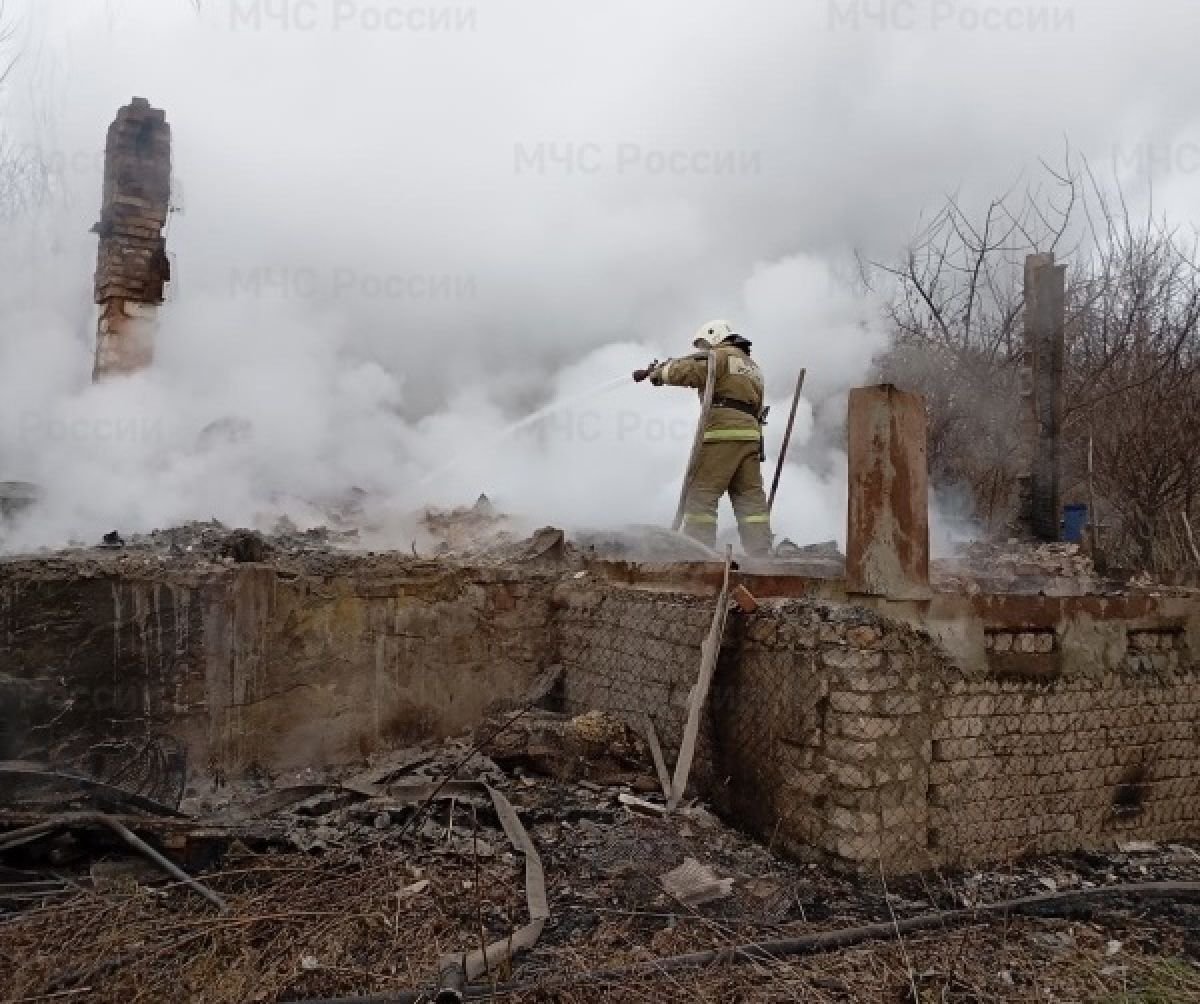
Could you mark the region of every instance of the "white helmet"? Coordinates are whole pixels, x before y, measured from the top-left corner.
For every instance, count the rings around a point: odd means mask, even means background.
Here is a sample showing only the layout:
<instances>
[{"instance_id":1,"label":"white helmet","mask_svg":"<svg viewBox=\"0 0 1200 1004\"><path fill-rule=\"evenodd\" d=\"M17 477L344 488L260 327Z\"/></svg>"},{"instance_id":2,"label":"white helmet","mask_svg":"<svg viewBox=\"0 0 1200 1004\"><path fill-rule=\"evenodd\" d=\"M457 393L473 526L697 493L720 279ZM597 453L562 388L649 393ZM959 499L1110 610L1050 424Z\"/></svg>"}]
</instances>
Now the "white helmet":
<instances>
[{"instance_id":1,"label":"white helmet","mask_svg":"<svg viewBox=\"0 0 1200 1004\"><path fill-rule=\"evenodd\" d=\"M718 319L708 322L697 331L693 344L696 348L707 349L738 333L730 321Z\"/></svg>"}]
</instances>

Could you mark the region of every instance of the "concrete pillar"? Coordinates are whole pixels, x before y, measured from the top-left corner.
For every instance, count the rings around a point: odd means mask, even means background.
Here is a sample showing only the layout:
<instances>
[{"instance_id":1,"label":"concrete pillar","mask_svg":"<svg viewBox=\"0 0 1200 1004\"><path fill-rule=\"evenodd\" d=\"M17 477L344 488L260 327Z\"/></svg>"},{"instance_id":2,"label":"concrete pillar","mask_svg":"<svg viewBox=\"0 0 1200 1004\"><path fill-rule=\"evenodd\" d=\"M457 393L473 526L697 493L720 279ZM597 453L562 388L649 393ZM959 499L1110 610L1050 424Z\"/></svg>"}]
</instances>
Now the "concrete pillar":
<instances>
[{"instance_id":1,"label":"concrete pillar","mask_svg":"<svg viewBox=\"0 0 1200 1004\"><path fill-rule=\"evenodd\" d=\"M1058 541L1061 509L1061 434L1063 403L1063 375L1065 344L1065 265L1055 265L1053 253L1027 255L1024 273L1025 288L1024 339L1021 374L1022 406L1022 476L1020 486L1020 520L1032 538L1044 541Z\"/></svg>"},{"instance_id":2,"label":"concrete pillar","mask_svg":"<svg viewBox=\"0 0 1200 1004\"><path fill-rule=\"evenodd\" d=\"M923 599L929 596L929 561L927 441L925 403L920 395L904 392L889 384L852 390L849 397L848 433L849 475L847 554L847 591L899 599Z\"/></svg>"},{"instance_id":3,"label":"concrete pillar","mask_svg":"<svg viewBox=\"0 0 1200 1004\"><path fill-rule=\"evenodd\" d=\"M99 308L93 381L112 375L132 372L147 366L152 359L156 313L171 273L163 235L169 209L171 166L171 133L163 111L152 108L144 98L134 98L131 104L120 109L107 134L101 219L92 229L100 236L95 283L95 301Z\"/></svg>"}]
</instances>

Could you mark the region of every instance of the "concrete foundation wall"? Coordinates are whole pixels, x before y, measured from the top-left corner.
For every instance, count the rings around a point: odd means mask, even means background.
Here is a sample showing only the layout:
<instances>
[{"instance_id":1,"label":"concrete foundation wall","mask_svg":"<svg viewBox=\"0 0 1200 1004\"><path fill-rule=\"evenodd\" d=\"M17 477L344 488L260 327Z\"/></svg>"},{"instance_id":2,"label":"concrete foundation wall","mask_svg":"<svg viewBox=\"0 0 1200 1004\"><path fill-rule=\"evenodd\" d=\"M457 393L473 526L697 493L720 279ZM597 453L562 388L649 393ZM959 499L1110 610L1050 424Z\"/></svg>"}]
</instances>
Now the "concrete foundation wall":
<instances>
[{"instance_id":1,"label":"concrete foundation wall","mask_svg":"<svg viewBox=\"0 0 1200 1004\"><path fill-rule=\"evenodd\" d=\"M320 577L280 573L271 567L248 565L165 581L145 573L80 575L73 568L24 574L18 565L0 566L0 759L32 755L70 757L96 742L117 736L168 733L185 740L193 771L234 773L252 768L282 769L357 760L372 751L458 731L478 721L491 703L520 697L547 663L548 589L504 574L414 567L400 574Z\"/></svg>"},{"instance_id":2,"label":"concrete foundation wall","mask_svg":"<svg viewBox=\"0 0 1200 1004\"><path fill-rule=\"evenodd\" d=\"M0 567L0 760L31 756L72 757L91 745L124 734L145 734L148 717L163 723L185 722L190 714L204 714L204 669L201 644L205 628L201 581L179 576L173 581L131 581L120 576L94 573L70 578L66 570L49 569L35 576L16 566Z\"/></svg>"}]
</instances>

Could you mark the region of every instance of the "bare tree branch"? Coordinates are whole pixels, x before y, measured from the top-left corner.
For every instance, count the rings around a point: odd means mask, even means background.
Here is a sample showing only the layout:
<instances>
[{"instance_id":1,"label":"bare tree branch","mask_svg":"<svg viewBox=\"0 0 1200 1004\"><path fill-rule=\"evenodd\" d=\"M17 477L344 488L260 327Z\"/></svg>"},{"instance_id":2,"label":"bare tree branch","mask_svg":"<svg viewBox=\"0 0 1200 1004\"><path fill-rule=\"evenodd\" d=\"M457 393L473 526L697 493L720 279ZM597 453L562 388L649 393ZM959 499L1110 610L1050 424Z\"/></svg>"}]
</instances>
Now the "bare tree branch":
<instances>
[{"instance_id":1,"label":"bare tree branch","mask_svg":"<svg viewBox=\"0 0 1200 1004\"><path fill-rule=\"evenodd\" d=\"M1091 434L1095 447L1095 479L1108 511L1118 513L1113 545L1132 560L1161 564L1172 552L1162 512L1195 512L1200 499L1200 438L1193 427L1200 410L1200 266L1195 235L1154 216L1153 203L1136 221L1120 185L1103 186L1086 159L1076 162L1068 145L1060 168L1043 163L1044 180L1015 195L1015 185L972 215L955 192L921 229L900 264L860 263L860 268L891 276L898 286L887 313L896 335L893 350L881 363L885 376L921 389L929 404L931 469L938 481L967 487L980 516L999 529L1012 516L1021 420L1017 373L1024 348L1022 275L1025 255L1049 249L1069 265L1064 422L1067 490L1082 482L1083 444Z\"/></svg>"}]
</instances>

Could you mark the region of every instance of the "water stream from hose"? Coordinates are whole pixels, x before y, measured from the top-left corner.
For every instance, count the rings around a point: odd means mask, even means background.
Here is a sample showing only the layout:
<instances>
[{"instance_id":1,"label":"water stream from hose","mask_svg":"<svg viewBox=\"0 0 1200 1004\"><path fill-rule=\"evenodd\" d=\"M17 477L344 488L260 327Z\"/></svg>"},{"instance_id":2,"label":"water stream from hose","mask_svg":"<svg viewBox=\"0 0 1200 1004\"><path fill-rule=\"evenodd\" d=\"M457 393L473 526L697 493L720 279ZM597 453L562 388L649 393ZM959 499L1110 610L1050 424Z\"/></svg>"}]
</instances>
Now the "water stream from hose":
<instances>
[{"instance_id":1,"label":"water stream from hose","mask_svg":"<svg viewBox=\"0 0 1200 1004\"><path fill-rule=\"evenodd\" d=\"M498 446L522 431L533 426L546 419L565 410L608 393L630 380L629 375L623 374L566 399L556 400L503 428L487 441L487 446L492 447ZM420 484L425 485L442 476L459 465L455 461L435 469L422 478Z\"/></svg>"}]
</instances>

